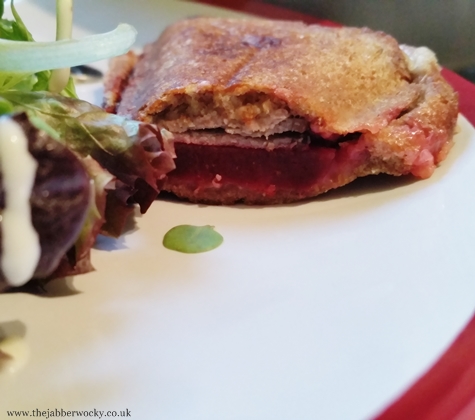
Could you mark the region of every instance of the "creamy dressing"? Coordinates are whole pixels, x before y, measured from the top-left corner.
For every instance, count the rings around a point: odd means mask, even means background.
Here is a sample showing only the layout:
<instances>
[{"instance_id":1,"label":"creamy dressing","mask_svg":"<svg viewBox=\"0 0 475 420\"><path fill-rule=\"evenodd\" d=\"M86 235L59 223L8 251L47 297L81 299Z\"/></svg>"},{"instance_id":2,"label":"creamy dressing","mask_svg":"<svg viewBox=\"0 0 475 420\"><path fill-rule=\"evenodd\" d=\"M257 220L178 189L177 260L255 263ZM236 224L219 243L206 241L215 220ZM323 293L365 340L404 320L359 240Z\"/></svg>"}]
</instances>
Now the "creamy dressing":
<instances>
[{"instance_id":1,"label":"creamy dressing","mask_svg":"<svg viewBox=\"0 0 475 420\"><path fill-rule=\"evenodd\" d=\"M401 50L403 51L408 59L408 64L409 70L413 75L418 76L423 76L431 72L434 68L438 69L439 67L435 53L427 47L415 47L409 46L402 44L404 45L400 45Z\"/></svg>"},{"instance_id":2,"label":"creamy dressing","mask_svg":"<svg viewBox=\"0 0 475 420\"><path fill-rule=\"evenodd\" d=\"M12 286L21 286L31 279L39 260L41 251L38 235L32 224L31 216L30 197L36 175L37 163L28 150L28 141L20 125L9 117L0 117L0 166L3 177L3 185L5 197L5 207L2 212L1 218L2 238L2 247L1 266L7 282Z\"/></svg>"}]
</instances>

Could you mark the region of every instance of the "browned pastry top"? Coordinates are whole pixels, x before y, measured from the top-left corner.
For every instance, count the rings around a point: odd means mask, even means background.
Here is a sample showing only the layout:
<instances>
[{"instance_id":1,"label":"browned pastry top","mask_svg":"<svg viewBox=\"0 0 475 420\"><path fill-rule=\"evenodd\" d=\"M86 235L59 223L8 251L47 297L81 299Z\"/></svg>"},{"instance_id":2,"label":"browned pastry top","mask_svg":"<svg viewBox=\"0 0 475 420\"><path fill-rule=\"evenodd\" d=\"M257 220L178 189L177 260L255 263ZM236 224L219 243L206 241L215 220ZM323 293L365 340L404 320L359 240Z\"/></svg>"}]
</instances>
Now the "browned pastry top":
<instances>
[{"instance_id":1,"label":"browned pastry top","mask_svg":"<svg viewBox=\"0 0 475 420\"><path fill-rule=\"evenodd\" d=\"M363 28L331 28L294 22L246 19L195 18L178 22L168 28L156 42L146 47L124 89L116 111L120 114L147 121L155 121L155 115L171 109L185 96L189 97L188 105L192 107L194 97L200 98L200 107L207 93L224 97L243 97L247 94L262 94L278 107L285 108L289 116L304 118L315 132L322 134L364 132L376 133L403 111L411 108L422 93L418 82L413 84L406 57L395 40L388 35ZM105 103L111 108L115 103Z\"/></svg>"}]
</instances>

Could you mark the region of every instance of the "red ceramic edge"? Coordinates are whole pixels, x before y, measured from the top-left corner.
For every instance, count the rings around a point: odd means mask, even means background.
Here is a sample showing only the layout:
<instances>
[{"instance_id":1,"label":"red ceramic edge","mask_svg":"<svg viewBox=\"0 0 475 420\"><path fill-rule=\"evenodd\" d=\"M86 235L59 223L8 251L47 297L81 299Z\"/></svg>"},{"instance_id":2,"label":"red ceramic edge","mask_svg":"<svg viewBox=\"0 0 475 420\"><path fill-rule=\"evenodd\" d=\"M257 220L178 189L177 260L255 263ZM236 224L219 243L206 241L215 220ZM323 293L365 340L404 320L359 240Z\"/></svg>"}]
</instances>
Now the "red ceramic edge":
<instances>
[{"instance_id":1,"label":"red ceramic edge","mask_svg":"<svg viewBox=\"0 0 475 420\"><path fill-rule=\"evenodd\" d=\"M374 420L475 420L475 314L467 325L438 361L424 374L404 393L390 405L374 418ZM332 26L340 26L339 24L257 1L213 0L198 0L198 2L274 19L299 20L309 23L317 23ZM443 69L442 74L459 94L460 112L475 126L475 85L450 70Z\"/></svg>"},{"instance_id":2,"label":"red ceramic edge","mask_svg":"<svg viewBox=\"0 0 475 420\"><path fill-rule=\"evenodd\" d=\"M398 399L374 419L377 420L399 420L403 419L432 420L475 420L475 317L472 317L468 324L439 360Z\"/></svg>"}]
</instances>

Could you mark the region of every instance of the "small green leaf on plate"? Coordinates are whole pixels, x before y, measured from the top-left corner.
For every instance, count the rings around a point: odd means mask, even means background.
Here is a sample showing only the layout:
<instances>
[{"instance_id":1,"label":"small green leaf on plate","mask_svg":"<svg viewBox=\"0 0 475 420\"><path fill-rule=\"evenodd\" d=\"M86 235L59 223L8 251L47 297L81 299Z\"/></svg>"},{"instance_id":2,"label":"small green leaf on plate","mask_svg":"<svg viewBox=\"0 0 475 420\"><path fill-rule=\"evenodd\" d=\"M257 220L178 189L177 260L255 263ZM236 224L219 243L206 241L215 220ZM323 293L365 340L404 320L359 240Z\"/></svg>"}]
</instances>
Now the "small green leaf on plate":
<instances>
[{"instance_id":1,"label":"small green leaf on plate","mask_svg":"<svg viewBox=\"0 0 475 420\"><path fill-rule=\"evenodd\" d=\"M184 253L199 253L209 251L214 249L223 243L223 238L219 233L214 230L214 226L207 225L205 226L179 225L169 230L165 235L163 241L164 246L169 249Z\"/></svg>"}]
</instances>

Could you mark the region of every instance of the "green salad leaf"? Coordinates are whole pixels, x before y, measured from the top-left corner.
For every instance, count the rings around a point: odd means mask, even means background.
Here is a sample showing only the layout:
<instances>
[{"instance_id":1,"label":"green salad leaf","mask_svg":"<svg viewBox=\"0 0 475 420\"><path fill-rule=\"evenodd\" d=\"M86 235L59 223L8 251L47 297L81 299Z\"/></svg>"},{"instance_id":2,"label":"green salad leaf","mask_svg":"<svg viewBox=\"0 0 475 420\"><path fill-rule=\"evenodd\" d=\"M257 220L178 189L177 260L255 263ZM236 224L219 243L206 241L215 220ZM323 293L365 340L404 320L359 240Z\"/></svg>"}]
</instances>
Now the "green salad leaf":
<instances>
[{"instance_id":1,"label":"green salad leaf","mask_svg":"<svg viewBox=\"0 0 475 420\"><path fill-rule=\"evenodd\" d=\"M48 90L59 92L68 97L77 97L72 80L69 76L69 67L85 64L125 53L129 50L136 38L136 30L129 25L121 24L113 31L105 33L92 35L79 40L69 39L66 34L71 33L72 21L72 14L65 11L73 4L62 4L67 0L62 0L57 9L57 40L49 42L35 42L33 37L26 27L16 9L12 0L11 4L12 20L3 18L4 4L1 0L0 19L0 92L12 89L24 91L44 91Z\"/></svg>"},{"instance_id":2,"label":"green salad leaf","mask_svg":"<svg viewBox=\"0 0 475 420\"><path fill-rule=\"evenodd\" d=\"M221 245L223 241L222 235L215 231L214 226L207 225L205 226L179 225L169 230L165 235L163 241L163 245L168 249L184 253L200 253L209 251L214 249Z\"/></svg>"},{"instance_id":3,"label":"green salad leaf","mask_svg":"<svg viewBox=\"0 0 475 420\"><path fill-rule=\"evenodd\" d=\"M67 39L58 41L42 42L34 42L16 41L5 39L0 39L0 71L35 72L79 65L107 58L127 52L135 41L136 33L134 28L126 24L120 24L112 31L106 33L91 35L79 40Z\"/></svg>"},{"instance_id":4,"label":"green salad leaf","mask_svg":"<svg viewBox=\"0 0 475 420\"><path fill-rule=\"evenodd\" d=\"M25 25L17 11L12 0L11 3L11 9L14 20L2 19L0 21L0 38L3 39L15 41L26 41L30 42L34 41L34 40L31 34L27 29ZM0 17L4 16L3 15L4 9L4 4L2 0L1 5L1 13Z\"/></svg>"},{"instance_id":5,"label":"green salad leaf","mask_svg":"<svg viewBox=\"0 0 475 420\"><path fill-rule=\"evenodd\" d=\"M83 157L91 156L95 159L106 169L122 181L129 184L133 184L135 179L139 178L156 190L158 176L152 162L161 152L146 152L141 144L147 126L139 122L106 112L101 108L84 101L48 92L0 91L0 100L10 103L15 112L26 112L31 122L44 131ZM174 168L171 156L166 162L162 160L160 170L170 170Z\"/></svg>"},{"instance_id":6,"label":"green salad leaf","mask_svg":"<svg viewBox=\"0 0 475 420\"><path fill-rule=\"evenodd\" d=\"M9 101L2 98L0 98L0 116L5 114L9 114L13 112L13 105Z\"/></svg>"},{"instance_id":7,"label":"green salad leaf","mask_svg":"<svg viewBox=\"0 0 475 420\"><path fill-rule=\"evenodd\" d=\"M137 122L106 112L101 108L77 98L73 81L68 68L125 53L135 41L136 31L130 25L121 24L111 32L89 36L80 40L71 39L72 17L72 0L56 0L57 20L56 41L46 42L35 42L11 1L11 19L4 18L4 0L0 0L0 115L27 115L29 130L38 129L64 145L80 160L89 177L91 188L90 199L81 230L75 239L75 244L62 259L51 278L82 273L92 269L89 258L90 250L99 232L116 237L121 234L129 216L133 214L137 203L143 214L155 199L162 185L165 175L175 167L173 161L174 153L172 140L154 125Z\"/></svg>"},{"instance_id":8,"label":"green salad leaf","mask_svg":"<svg viewBox=\"0 0 475 420\"><path fill-rule=\"evenodd\" d=\"M0 91L14 88L20 90L47 90L49 77L51 72L47 71L39 72L35 74L30 71L26 72L14 71L0 71ZM34 42L32 35L27 29L23 21L15 8L13 1L11 3L11 9L14 20L10 20L2 18L4 10L4 2L0 1L1 6L0 13L0 40L5 40L19 42ZM4 61L9 57L3 57Z\"/></svg>"},{"instance_id":9,"label":"green salad leaf","mask_svg":"<svg viewBox=\"0 0 475 420\"><path fill-rule=\"evenodd\" d=\"M83 156L93 154L95 150L99 149L108 154L113 155L124 152L133 144L132 136L138 131L139 123L116 115L107 113L101 108L82 100L71 98L48 92L31 92L11 90L12 91L0 92L0 98L11 103L16 112L26 111L31 119L36 117L40 119L57 133L58 140L64 142ZM45 129L45 125L40 128Z\"/></svg>"}]
</instances>

